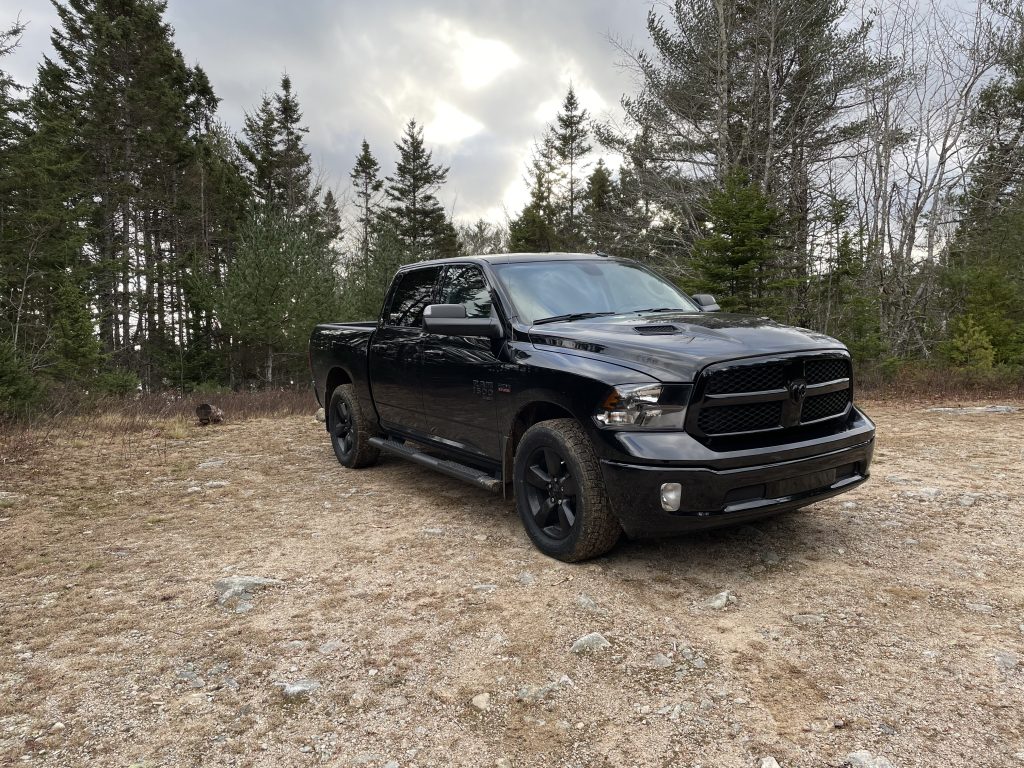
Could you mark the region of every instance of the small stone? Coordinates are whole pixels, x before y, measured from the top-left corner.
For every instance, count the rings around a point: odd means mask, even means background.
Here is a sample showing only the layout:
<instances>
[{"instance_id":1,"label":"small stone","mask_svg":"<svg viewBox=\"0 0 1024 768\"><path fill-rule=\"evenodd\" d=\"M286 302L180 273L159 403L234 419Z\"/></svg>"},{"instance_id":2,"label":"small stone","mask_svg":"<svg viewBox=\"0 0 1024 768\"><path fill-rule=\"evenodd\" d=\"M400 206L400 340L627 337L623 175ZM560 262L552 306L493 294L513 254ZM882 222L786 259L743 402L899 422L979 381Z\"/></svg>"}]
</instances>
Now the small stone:
<instances>
[{"instance_id":1,"label":"small stone","mask_svg":"<svg viewBox=\"0 0 1024 768\"><path fill-rule=\"evenodd\" d=\"M775 552L770 550L764 552L760 555L762 562L768 565L778 565L781 561L781 557Z\"/></svg>"},{"instance_id":2,"label":"small stone","mask_svg":"<svg viewBox=\"0 0 1024 768\"><path fill-rule=\"evenodd\" d=\"M324 423L326 420L325 408L319 408L316 412L314 417L317 422Z\"/></svg>"},{"instance_id":3,"label":"small stone","mask_svg":"<svg viewBox=\"0 0 1024 768\"><path fill-rule=\"evenodd\" d=\"M226 608L234 608L235 612L241 613L251 610L253 606L252 602L255 592L270 586L279 586L285 583L278 579L255 576L230 576L215 582L214 587L218 594L217 604Z\"/></svg>"},{"instance_id":4,"label":"small stone","mask_svg":"<svg viewBox=\"0 0 1024 768\"><path fill-rule=\"evenodd\" d=\"M579 654L603 650L611 647L611 644L601 633L593 632L579 638L571 647L572 652Z\"/></svg>"},{"instance_id":5,"label":"small stone","mask_svg":"<svg viewBox=\"0 0 1024 768\"><path fill-rule=\"evenodd\" d=\"M494 584L475 584L472 588L475 592L482 593L488 593L496 591L498 587Z\"/></svg>"},{"instance_id":6,"label":"small stone","mask_svg":"<svg viewBox=\"0 0 1024 768\"><path fill-rule=\"evenodd\" d=\"M478 694L471 699L471 704L473 708L480 712L487 712L490 708L490 694L485 692Z\"/></svg>"},{"instance_id":7,"label":"small stone","mask_svg":"<svg viewBox=\"0 0 1024 768\"><path fill-rule=\"evenodd\" d=\"M581 593L576 599L576 605L584 610L594 613L598 613L602 612L600 608L594 599L585 593Z\"/></svg>"},{"instance_id":8,"label":"small stone","mask_svg":"<svg viewBox=\"0 0 1024 768\"><path fill-rule=\"evenodd\" d=\"M810 613L802 613L791 616L791 621L796 624L804 626L823 624L825 619L822 615Z\"/></svg>"},{"instance_id":9,"label":"small stone","mask_svg":"<svg viewBox=\"0 0 1024 768\"><path fill-rule=\"evenodd\" d=\"M275 683L281 690L283 696L287 699L294 699L307 698L314 692L321 687L319 682L307 679L303 679L292 682L279 682Z\"/></svg>"},{"instance_id":10,"label":"small stone","mask_svg":"<svg viewBox=\"0 0 1024 768\"><path fill-rule=\"evenodd\" d=\"M507 758L503 757L495 760L495 768L513 768L513 763Z\"/></svg>"},{"instance_id":11,"label":"small stone","mask_svg":"<svg viewBox=\"0 0 1024 768\"><path fill-rule=\"evenodd\" d=\"M205 483L205 487L209 489L218 489L228 487L230 482L221 480L217 480L215 481L209 481Z\"/></svg>"},{"instance_id":12,"label":"small stone","mask_svg":"<svg viewBox=\"0 0 1024 768\"><path fill-rule=\"evenodd\" d=\"M224 460L218 459L211 459L198 464L198 469L211 469L218 468L224 465Z\"/></svg>"},{"instance_id":13,"label":"small stone","mask_svg":"<svg viewBox=\"0 0 1024 768\"><path fill-rule=\"evenodd\" d=\"M759 768L781 768L781 767L777 760L772 756L767 756L760 759Z\"/></svg>"},{"instance_id":14,"label":"small stone","mask_svg":"<svg viewBox=\"0 0 1024 768\"><path fill-rule=\"evenodd\" d=\"M344 647L344 642L339 639L332 639L321 644L318 649L319 653L326 655L330 655Z\"/></svg>"},{"instance_id":15,"label":"small stone","mask_svg":"<svg viewBox=\"0 0 1024 768\"><path fill-rule=\"evenodd\" d=\"M875 757L865 749L850 753L846 758L846 762L853 768L894 768L887 758L881 756Z\"/></svg>"},{"instance_id":16,"label":"small stone","mask_svg":"<svg viewBox=\"0 0 1024 768\"><path fill-rule=\"evenodd\" d=\"M998 666L1005 672L1010 672L1016 669L1019 664L1019 658L1015 652L1004 650L997 650L994 655L995 660Z\"/></svg>"},{"instance_id":17,"label":"small stone","mask_svg":"<svg viewBox=\"0 0 1024 768\"><path fill-rule=\"evenodd\" d=\"M704 606L712 610L724 610L729 604L737 602L731 591L726 590L715 595L704 602Z\"/></svg>"},{"instance_id":18,"label":"small stone","mask_svg":"<svg viewBox=\"0 0 1024 768\"><path fill-rule=\"evenodd\" d=\"M527 586L534 584L536 581L536 577L532 574L528 572L523 572L518 575L518 580L522 585Z\"/></svg>"},{"instance_id":19,"label":"small stone","mask_svg":"<svg viewBox=\"0 0 1024 768\"><path fill-rule=\"evenodd\" d=\"M651 666L657 669L665 669L672 666L672 661L668 657L661 653L657 653L651 660Z\"/></svg>"},{"instance_id":20,"label":"small stone","mask_svg":"<svg viewBox=\"0 0 1024 768\"><path fill-rule=\"evenodd\" d=\"M965 494L959 497L958 502L961 507L973 507L977 500L975 496L970 494Z\"/></svg>"},{"instance_id":21,"label":"small stone","mask_svg":"<svg viewBox=\"0 0 1024 768\"><path fill-rule=\"evenodd\" d=\"M859 505L853 501L844 501L841 505L841 509L851 510L856 509Z\"/></svg>"},{"instance_id":22,"label":"small stone","mask_svg":"<svg viewBox=\"0 0 1024 768\"><path fill-rule=\"evenodd\" d=\"M648 705L641 705L638 710L639 714L644 715L650 714L652 710L652 707Z\"/></svg>"},{"instance_id":23,"label":"small stone","mask_svg":"<svg viewBox=\"0 0 1024 768\"><path fill-rule=\"evenodd\" d=\"M186 493L193 494L202 492L202 488L199 486L192 486L186 489Z\"/></svg>"},{"instance_id":24,"label":"small stone","mask_svg":"<svg viewBox=\"0 0 1024 768\"><path fill-rule=\"evenodd\" d=\"M383 768L399 768L399 762L394 760L390 760L384 764Z\"/></svg>"},{"instance_id":25,"label":"small stone","mask_svg":"<svg viewBox=\"0 0 1024 768\"><path fill-rule=\"evenodd\" d=\"M993 606L983 603L979 603L967 602L966 607L973 612L985 614L993 614L995 610Z\"/></svg>"},{"instance_id":26,"label":"small stone","mask_svg":"<svg viewBox=\"0 0 1024 768\"><path fill-rule=\"evenodd\" d=\"M66 728L65 724L59 721L52 724L50 728L50 732L55 733L63 732Z\"/></svg>"},{"instance_id":27,"label":"small stone","mask_svg":"<svg viewBox=\"0 0 1024 768\"><path fill-rule=\"evenodd\" d=\"M357 692L352 694L349 700L349 705L357 709L361 708L365 705L366 701L366 697L362 692Z\"/></svg>"},{"instance_id":28,"label":"small stone","mask_svg":"<svg viewBox=\"0 0 1024 768\"><path fill-rule=\"evenodd\" d=\"M529 686L524 686L517 691L516 698L517 701L532 703L540 703L546 700L550 694L563 687L573 687L574 683L567 675L563 675L557 681L553 681L539 687Z\"/></svg>"}]
</instances>

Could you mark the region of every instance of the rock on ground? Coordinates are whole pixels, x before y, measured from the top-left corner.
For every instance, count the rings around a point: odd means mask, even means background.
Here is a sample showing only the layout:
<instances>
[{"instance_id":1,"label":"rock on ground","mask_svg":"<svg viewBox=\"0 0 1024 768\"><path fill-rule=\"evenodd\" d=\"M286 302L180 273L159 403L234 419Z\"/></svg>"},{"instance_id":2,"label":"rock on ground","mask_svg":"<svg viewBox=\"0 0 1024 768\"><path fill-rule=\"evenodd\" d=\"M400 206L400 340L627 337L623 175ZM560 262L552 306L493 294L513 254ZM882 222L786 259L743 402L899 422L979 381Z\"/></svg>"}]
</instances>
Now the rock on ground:
<instances>
[{"instance_id":1,"label":"rock on ground","mask_svg":"<svg viewBox=\"0 0 1024 768\"><path fill-rule=\"evenodd\" d=\"M575 642L571 648L572 652L579 654L603 650L611 647L611 643L600 633L594 632L581 637Z\"/></svg>"},{"instance_id":2,"label":"rock on ground","mask_svg":"<svg viewBox=\"0 0 1024 768\"><path fill-rule=\"evenodd\" d=\"M285 583L279 579L254 576L230 576L215 582L214 587L218 594L217 603L222 607L234 610L237 613L243 613L252 609L255 592L270 586L280 586Z\"/></svg>"},{"instance_id":3,"label":"rock on ground","mask_svg":"<svg viewBox=\"0 0 1024 768\"><path fill-rule=\"evenodd\" d=\"M490 694L485 692L486 693L481 693L475 696L471 699L471 704L473 708L480 712L487 712L490 708Z\"/></svg>"},{"instance_id":4,"label":"rock on ground","mask_svg":"<svg viewBox=\"0 0 1024 768\"><path fill-rule=\"evenodd\" d=\"M852 768L893 768L892 763L886 758L882 756L875 757L868 750L859 750L848 755L845 762Z\"/></svg>"},{"instance_id":5,"label":"rock on ground","mask_svg":"<svg viewBox=\"0 0 1024 768\"><path fill-rule=\"evenodd\" d=\"M287 699L294 699L305 698L315 691L320 688L320 683L312 680L304 679L291 682L280 681L275 683L281 690L283 696Z\"/></svg>"}]
</instances>

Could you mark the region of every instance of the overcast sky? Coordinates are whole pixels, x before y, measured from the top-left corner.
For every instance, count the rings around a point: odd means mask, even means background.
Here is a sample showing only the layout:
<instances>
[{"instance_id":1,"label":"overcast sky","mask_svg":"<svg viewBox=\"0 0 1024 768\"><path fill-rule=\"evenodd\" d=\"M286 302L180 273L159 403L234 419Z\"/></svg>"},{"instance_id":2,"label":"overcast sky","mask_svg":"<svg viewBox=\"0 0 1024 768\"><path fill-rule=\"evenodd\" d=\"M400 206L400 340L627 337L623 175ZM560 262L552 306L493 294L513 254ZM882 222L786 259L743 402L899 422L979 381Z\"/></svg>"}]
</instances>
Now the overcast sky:
<instances>
[{"instance_id":1,"label":"overcast sky","mask_svg":"<svg viewBox=\"0 0 1024 768\"><path fill-rule=\"evenodd\" d=\"M388 174L396 155L393 145L410 116L420 120L436 159L452 166L443 199L458 219L504 220L506 211L515 215L527 197L522 177L534 136L553 118L570 80L592 116L619 116L618 100L632 85L608 36L645 46L645 18L651 0L455 0L428 2L403 0L170 0L166 17L175 30L175 41L189 63L198 63L206 70L221 101L220 117L238 131L244 110L251 109L265 91L274 91L284 70L292 77L309 128L308 145L315 162L323 168L330 186L347 190L349 171L364 135ZM3 65L22 83L32 82L42 53L51 51L48 34L57 17L48 0L0 0L0 27L19 17L29 24L20 48Z\"/></svg>"}]
</instances>

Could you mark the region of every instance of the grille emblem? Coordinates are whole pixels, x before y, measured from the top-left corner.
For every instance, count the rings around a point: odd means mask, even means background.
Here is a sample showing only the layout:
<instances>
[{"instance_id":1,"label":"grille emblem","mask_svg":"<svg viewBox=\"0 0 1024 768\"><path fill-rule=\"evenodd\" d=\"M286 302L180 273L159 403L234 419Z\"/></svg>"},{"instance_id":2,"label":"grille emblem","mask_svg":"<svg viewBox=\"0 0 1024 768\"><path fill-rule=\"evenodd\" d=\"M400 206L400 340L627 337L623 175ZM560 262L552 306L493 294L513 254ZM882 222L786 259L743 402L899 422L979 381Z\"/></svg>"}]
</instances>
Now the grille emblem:
<instances>
[{"instance_id":1,"label":"grille emblem","mask_svg":"<svg viewBox=\"0 0 1024 768\"><path fill-rule=\"evenodd\" d=\"M807 383L805 379L794 379L787 384L787 391L788 389L790 399L795 403L802 403L806 395L807 389Z\"/></svg>"}]
</instances>

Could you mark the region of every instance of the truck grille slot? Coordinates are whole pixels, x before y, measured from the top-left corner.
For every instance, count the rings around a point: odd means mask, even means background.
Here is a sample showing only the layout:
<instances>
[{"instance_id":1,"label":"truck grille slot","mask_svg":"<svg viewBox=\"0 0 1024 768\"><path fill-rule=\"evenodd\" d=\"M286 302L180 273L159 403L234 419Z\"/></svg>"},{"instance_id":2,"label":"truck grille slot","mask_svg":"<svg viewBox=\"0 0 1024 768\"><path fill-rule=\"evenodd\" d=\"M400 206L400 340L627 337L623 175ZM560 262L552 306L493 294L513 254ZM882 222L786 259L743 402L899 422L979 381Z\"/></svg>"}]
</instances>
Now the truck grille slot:
<instances>
[{"instance_id":1,"label":"truck grille slot","mask_svg":"<svg viewBox=\"0 0 1024 768\"><path fill-rule=\"evenodd\" d=\"M674 325L645 325L641 326L635 326L634 329L637 333L647 336L654 335L674 335L679 333L679 328Z\"/></svg>"},{"instance_id":2,"label":"truck grille slot","mask_svg":"<svg viewBox=\"0 0 1024 768\"><path fill-rule=\"evenodd\" d=\"M852 403L852 375L849 357L837 354L788 355L761 361L735 361L709 366L697 380L687 416L687 429L699 439L771 432L787 433L804 425L847 416Z\"/></svg>"},{"instance_id":3,"label":"truck grille slot","mask_svg":"<svg viewBox=\"0 0 1024 768\"><path fill-rule=\"evenodd\" d=\"M702 410L698 422L701 430L707 434L726 434L756 431L778 428L780 425L782 406L779 402L707 408Z\"/></svg>"},{"instance_id":4,"label":"truck grille slot","mask_svg":"<svg viewBox=\"0 0 1024 768\"><path fill-rule=\"evenodd\" d=\"M803 403L801 418L801 424L839 415L845 412L851 394L847 389L822 395L810 396Z\"/></svg>"},{"instance_id":5,"label":"truck grille slot","mask_svg":"<svg viewBox=\"0 0 1024 768\"><path fill-rule=\"evenodd\" d=\"M818 384L837 380L849 377L849 367L847 361L840 359L820 359L808 360L806 364L806 379L808 384Z\"/></svg>"},{"instance_id":6,"label":"truck grille slot","mask_svg":"<svg viewBox=\"0 0 1024 768\"><path fill-rule=\"evenodd\" d=\"M785 373L783 364L776 364L751 365L719 371L711 374L707 381L705 394L721 394L755 392L777 389L783 389L785 385Z\"/></svg>"}]
</instances>

